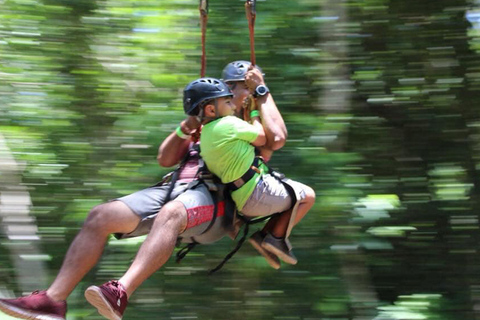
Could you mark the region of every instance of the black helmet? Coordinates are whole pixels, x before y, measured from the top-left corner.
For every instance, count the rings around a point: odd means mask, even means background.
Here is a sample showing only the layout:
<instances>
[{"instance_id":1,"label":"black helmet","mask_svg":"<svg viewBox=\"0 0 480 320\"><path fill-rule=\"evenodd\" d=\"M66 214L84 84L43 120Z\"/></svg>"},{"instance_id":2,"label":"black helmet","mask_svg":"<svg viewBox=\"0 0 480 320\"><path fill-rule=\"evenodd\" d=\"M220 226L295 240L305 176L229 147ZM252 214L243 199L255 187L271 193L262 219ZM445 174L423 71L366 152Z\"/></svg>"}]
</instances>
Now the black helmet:
<instances>
[{"instance_id":1,"label":"black helmet","mask_svg":"<svg viewBox=\"0 0 480 320\"><path fill-rule=\"evenodd\" d=\"M226 82L231 81L243 81L245 80L245 76L247 72L249 67L251 66L251 62L242 60L238 60L240 61L235 61L230 63L223 69L222 74L222 80ZM262 71L258 65L256 66L262 73Z\"/></svg>"},{"instance_id":2,"label":"black helmet","mask_svg":"<svg viewBox=\"0 0 480 320\"><path fill-rule=\"evenodd\" d=\"M199 114L199 105L203 102L212 99L229 96L233 96L233 94L226 84L222 81L214 78L200 78L190 83L185 87L184 92L183 100L184 110L186 114L191 116L195 116Z\"/></svg>"}]
</instances>

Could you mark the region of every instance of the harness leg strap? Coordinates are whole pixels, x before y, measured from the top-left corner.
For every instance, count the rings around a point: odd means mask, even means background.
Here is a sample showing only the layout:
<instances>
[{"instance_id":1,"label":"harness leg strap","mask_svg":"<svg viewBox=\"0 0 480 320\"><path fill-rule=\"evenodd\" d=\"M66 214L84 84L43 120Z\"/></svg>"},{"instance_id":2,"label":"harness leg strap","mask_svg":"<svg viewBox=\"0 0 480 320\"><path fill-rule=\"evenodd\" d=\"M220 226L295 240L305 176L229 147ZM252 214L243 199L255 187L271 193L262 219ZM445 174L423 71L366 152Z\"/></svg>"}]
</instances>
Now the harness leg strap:
<instances>
[{"instance_id":1,"label":"harness leg strap","mask_svg":"<svg viewBox=\"0 0 480 320\"><path fill-rule=\"evenodd\" d=\"M287 179L282 179L281 181L284 185L291 196L294 203L292 207L292 212L291 214L289 223L287 228L286 237L287 238L289 237L293 227L294 226L300 200L304 197L300 194L300 190L298 190L292 185L288 183L293 180Z\"/></svg>"}]
</instances>

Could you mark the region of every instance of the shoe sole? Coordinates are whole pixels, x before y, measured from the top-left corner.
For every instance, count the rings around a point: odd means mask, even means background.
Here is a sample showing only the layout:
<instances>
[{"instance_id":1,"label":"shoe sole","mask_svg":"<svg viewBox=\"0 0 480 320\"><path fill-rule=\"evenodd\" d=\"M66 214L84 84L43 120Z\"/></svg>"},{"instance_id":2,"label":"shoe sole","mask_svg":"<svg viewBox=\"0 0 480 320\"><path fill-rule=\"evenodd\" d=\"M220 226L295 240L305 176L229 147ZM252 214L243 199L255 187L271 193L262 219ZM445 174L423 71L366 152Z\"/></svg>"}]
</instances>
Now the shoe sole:
<instances>
[{"instance_id":1,"label":"shoe sole","mask_svg":"<svg viewBox=\"0 0 480 320\"><path fill-rule=\"evenodd\" d=\"M288 264L295 265L297 264L298 260L293 258L285 253L274 246L268 243L262 242L261 246L266 250L273 254L274 254L278 257L283 261Z\"/></svg>"},{"instance_id":2,"label":"shoe sole","mask_svg":"<svg viewBox=\"0 0 480 320\"><path fill-rule=\"evenodd\" d=\"M10 316L22 319L41 320L65 320L65 318L61 317L51 316L53 315L47 315L31 312L5 303L0 301L0 310L6 314Z\"/></svg>"},{"instance_id":3,"label":"shoe sole","mask_svg":"<svg viewBox=\"0 0 480 320\"><path fill-rule=\"evenodd\" d=\"M273 268L277 270L281 267L280 262L275 259L275 256L272 257L272 253L271 253L265 249L256 241L250 238L249 240L248 240L253 247L264 257L269 265Z\"/></svg>"},{"instance_id":4,"label":"shoe sole","mask_svg":"<svg viewBox=\"0 0 480 320\"><path fill-rule=\"evenodd\" d=\"M123 316L119 316L111 306L107 299L104 296L100 288L95 286L90 286L85 292L85 297L88 302L97 309L100 314L106 318L112 320L121 320Z\"/></svg>"}]
</instances>

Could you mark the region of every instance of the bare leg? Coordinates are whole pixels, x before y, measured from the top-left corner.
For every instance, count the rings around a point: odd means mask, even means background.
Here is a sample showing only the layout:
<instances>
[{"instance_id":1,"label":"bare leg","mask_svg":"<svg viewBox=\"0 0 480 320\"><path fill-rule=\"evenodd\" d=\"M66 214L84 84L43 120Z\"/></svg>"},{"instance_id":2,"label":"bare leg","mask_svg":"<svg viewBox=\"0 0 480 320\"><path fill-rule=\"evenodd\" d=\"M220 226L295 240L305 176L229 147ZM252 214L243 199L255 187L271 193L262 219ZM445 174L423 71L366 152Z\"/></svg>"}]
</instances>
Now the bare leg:
<instances>
[{"instance_id":1,"label":"bare leg","mask_svg":"<svg viewBox=\"0 0 480 320\"><path fill-rule=\"evenodd\" d=\"M297 210L297 214L294 221L294 225L296 225L300 222L313 206L315 203L315 197L316 199L315 191L311 188L305 185L304 184L304 188L306 195L305 199L302 200Z\"/></svg>"},{"instance_id":2,"label":"bare leg","mask_svg":"<svg viewBox=\"0 0 480 320\"><path fill-rule=\"evenodd\" d=\"M114 201L94 207L89 214L82 228L70 246L65 257L61 268L56 278L47 291L47 295L54 300L66 300L75 287L85 275L98 261L102 253L109 234L114 233L127 233L133 231L137 226L141 218L134 213L122 201Z\"/></svg>"},{"instance_id":3,"label":"bare leg","mask_svg":"<svg viewBox=\"0 0 480 320\"><path fill-rule=\"evenodd\" d=\"M178 235L186 228L187 222L187 213L184 205L180 202L173 201L166 204L160 211L156 218L149 234L140 248L132 264L128 270L119 281L126 289L129 298L133 293L145 280L162 266L170 257L174 249Z\"/></svg>"},{"instance_id":4,"label":"bare leg","mask_svg":"<svg viewBox=\"0 0 480 320\"><path fill-rule=\"evenodd\" d=\"M285 237L290 219L292 211L293 210L289 210L285 212L284 212L279 215L276 216L268 221L263 230L265 232L271 233L274 236L278 238Z\"/></svg>"},{"instance_id":5,"label":"bare leg","mask_svg":"<svg viewBox=\"0 0 480 320\"><path fill-rule=\"evenodd\" d=\"M264 232L269 232L274 236L278 238L285 237L286 233L289 223L292 211L289 210L269 220L263 229ZM303 187L307 196L303 199L302 199L297 209L297 214L295 218L294 225L298 224L301 220L307 213L315 203L315 194L314 190L309 187L305 185Z\"/></svg>"}]
</instances>

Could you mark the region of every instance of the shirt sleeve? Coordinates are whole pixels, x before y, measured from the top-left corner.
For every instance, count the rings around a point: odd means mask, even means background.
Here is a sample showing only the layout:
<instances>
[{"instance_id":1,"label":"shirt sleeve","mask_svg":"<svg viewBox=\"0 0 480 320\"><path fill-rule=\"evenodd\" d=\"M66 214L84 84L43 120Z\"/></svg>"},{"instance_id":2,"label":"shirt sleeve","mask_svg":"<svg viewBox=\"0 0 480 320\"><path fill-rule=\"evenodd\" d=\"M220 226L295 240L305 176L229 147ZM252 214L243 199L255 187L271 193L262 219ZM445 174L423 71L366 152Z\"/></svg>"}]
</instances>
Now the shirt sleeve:
<instances>
[{"instance_id":1,"label":"shirt sleeve","mask_svg":"<svg viewBox=\"0 0 480 320\"><path fill-rule=\"evenodd\" d=\"M233 116L231 117L233 137L236 139L242 140L246 141L250 143L256 140L259 134L259 129L245 121Z\"/></svg>"}]
</instances>

